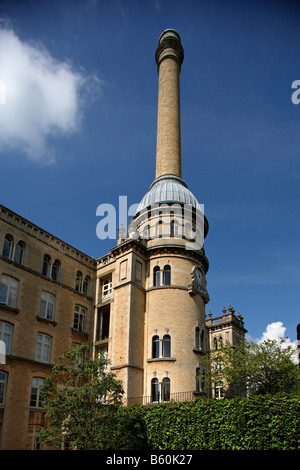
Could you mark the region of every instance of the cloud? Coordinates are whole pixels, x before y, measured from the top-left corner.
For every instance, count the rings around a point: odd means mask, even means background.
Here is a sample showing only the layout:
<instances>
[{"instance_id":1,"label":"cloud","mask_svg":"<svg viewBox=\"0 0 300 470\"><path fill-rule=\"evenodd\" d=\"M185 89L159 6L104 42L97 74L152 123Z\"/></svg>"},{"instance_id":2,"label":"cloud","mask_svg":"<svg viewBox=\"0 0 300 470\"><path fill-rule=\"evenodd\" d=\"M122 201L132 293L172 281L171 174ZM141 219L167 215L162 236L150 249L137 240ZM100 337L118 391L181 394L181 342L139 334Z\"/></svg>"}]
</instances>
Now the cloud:
<instances>
[{"instance_id":1,"label":"cloud","mask_svg":"<svg viewBox=\"0 0 300 470\"><path fill-rule=\"evenodd\" d=\"M55 153L50 141L56 136L67 136L78 131L83 115L82 110L84 89L88 81L94 81L98 87L101 81L94 77L86 77L82 71L76 71L67 61L59 61L50 55L46 49L39 44L22 42L12 30L0 27L0 77L2 84L2 96L5 89L4 95L5 104L0 104L0 152L8 148L20 151L33 161L51 163L55 162Z\"/></svg>"},{"instance_id":2,"label":"cloud","mask_svg":"<svg viewBox=\"0 0 300 470\"><path fill-rule=\"evenodd\" d=\"M298 356L297 341L292 342L289 338L285 336L286 326L285 328L282 321L276 321L278 322L273 322L267 325L266 329L263 333L260 339L256 341L259 344L266 340L276 340L277 343L280 344L280 341L283 337L285 340L281 346L284 348L291 346L295 353L292 359L298 364Z\"/></svg>"}]
</instances>

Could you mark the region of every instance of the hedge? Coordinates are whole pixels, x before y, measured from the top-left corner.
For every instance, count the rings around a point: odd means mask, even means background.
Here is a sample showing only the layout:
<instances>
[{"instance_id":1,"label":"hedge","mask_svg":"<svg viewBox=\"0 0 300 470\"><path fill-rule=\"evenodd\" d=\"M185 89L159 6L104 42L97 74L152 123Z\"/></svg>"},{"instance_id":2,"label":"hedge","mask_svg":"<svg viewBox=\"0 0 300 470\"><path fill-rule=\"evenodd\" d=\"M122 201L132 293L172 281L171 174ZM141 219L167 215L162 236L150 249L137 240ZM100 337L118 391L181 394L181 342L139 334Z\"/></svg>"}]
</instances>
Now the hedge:
<instances>
[{"instance_id":1,"label":"hedge","mask_svg":"<svg viewBox=\"0 0 300 470\"><path fill-rule=\"evenodd\" d=\"M123 420L126 419L127 425L126 432L130 435L130 422L134 423L133 433L136 448L158 450L300 450L300 395L287 396L264 395L226 400L200 399L189 402L177 403L172 402L147 406L120 407L119 412Z\"/></svg>"}]
</instances>

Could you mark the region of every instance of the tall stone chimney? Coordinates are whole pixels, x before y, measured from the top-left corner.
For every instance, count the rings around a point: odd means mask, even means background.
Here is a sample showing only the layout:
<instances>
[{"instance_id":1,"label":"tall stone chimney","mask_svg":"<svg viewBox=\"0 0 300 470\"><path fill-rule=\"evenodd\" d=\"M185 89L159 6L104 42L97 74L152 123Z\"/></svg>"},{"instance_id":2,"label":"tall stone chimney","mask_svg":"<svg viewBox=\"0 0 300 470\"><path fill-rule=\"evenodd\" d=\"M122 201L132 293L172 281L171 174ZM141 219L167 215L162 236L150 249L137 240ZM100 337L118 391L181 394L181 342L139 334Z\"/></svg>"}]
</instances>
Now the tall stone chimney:
<instances>
[{"instance_id":1,"label":"tall stone chimney","mask_svg":"<svg viewBox=\"0 0 300 470\"><path fill-rule=\"evenodd\" d=\"M161 34L155 56L158 69L159 80L158 101L157 134L156 163L156 178L165 175L173 175L181 178L181 143L180 120L180 90L179 77L184 55L179 34L174 29L168 29Z\"/></svg>"}]
</instances>

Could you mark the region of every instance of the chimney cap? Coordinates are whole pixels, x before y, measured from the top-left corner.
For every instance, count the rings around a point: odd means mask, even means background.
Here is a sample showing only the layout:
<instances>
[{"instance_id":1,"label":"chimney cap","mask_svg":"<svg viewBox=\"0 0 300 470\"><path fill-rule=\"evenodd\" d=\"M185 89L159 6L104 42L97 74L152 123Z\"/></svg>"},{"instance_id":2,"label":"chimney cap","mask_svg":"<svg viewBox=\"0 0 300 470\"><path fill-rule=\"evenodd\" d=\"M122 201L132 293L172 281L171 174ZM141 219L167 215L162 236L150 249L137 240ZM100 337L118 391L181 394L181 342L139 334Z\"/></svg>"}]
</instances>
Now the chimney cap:
<instances>
[{"instance_id":1,"label":"chimney cap","mask_svg":"<svg viewBox=\"0 0 300 470\"><path fill-rule=\"evenodd\" d=\"M158 67L163 60L167 58L171 58L177 61L180 67L182 63L184 58L184 53L183 48L181 43L181 39L177 31L173 29L167 29L159 36L158 46L156 51L155 58Z\"/></svg>"}]
</instances>

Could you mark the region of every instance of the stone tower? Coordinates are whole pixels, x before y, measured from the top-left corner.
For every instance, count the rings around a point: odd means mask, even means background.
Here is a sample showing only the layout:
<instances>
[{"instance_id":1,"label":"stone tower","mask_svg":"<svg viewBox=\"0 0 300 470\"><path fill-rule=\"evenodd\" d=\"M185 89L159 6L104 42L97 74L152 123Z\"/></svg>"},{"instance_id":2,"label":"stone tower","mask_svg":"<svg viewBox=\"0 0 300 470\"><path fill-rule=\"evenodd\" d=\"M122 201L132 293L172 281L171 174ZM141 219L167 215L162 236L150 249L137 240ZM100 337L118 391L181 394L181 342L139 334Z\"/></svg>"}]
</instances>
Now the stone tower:
<instances>
[{"instance_id":1,"label":"stone tower","mask_svg":"<svg viewBox=\"0 0 300 470\"><path fill-rule=\"evenodd\" d=\"M205 323L205 305L208 301L205 276L208 269L208 261L204 253L203 242L208 230L208 223L195 196L190 192L181 175L180 110L180 96L179 77L184 55L179 34L170 29L163 32L159 39L156 55L159 80L158 101L156 169L155 178L148 191L142 199L125 237L120 237L117 245L108 256L98 260L98 300L95 325L100 325L105 320L107 327L107 336L99 339L95 331L95 347L106 348L112 368L123 381L128 402L136 401L140 402L168 400L176 395L201 391L201 385L196 379L200 366L200 358L207 350L207 329ZM111 285L110 296L103 296L103 288L105 281Z\"/></svg>"},{"instance_id":2,"label":"stone tower","mask_svg":"<svg viewBox=\"0 0 300 470\"><path fill-rule=\"evenodd\" d=\"M124 383L126 403L144 403L173 400L190 399L204 392L202 356L208 352L215 335L226 327L226 338L233 336L228 332L238 325L235 321L219 323L217 329L213 319L206 320L205 306L209 299L206 287L206 276L208 269L208 261L205 255L203 243L208 231L208 224L201 206L184 181L181 172L180 105L180 93L179 78L184 55L180 37L176 31L168 29L160 36L155 58L159 76L158 95L156 170L155 179L140 202L126 234L120 232L117 245L105 256L97 260L97 280L94 340L94 354L103 349L111 362L111 368ZM239 333L244 334L242 322Z\"/></svg>"}]
</instances>

